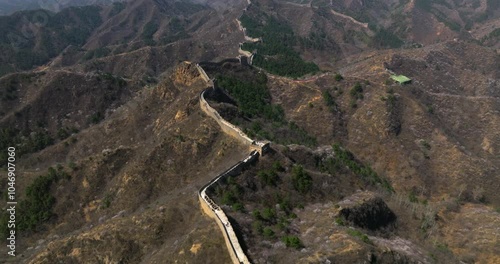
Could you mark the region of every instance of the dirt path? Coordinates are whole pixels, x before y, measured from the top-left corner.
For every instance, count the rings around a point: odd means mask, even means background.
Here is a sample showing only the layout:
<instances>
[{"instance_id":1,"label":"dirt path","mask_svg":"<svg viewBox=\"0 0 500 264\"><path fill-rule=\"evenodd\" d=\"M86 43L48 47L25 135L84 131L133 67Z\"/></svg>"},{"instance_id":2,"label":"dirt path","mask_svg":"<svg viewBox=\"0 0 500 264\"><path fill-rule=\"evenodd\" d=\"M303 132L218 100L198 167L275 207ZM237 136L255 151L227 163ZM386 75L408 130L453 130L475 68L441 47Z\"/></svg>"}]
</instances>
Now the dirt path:
<instances>
[{"instance_id":1,"label":"dirt path","mask_svg":"<svg viewBox=\"0 0 500 264\"><path fill-rule=\"evenodd\" d=\"M362 23L358 21L352 17L345 15L341 13L337 12L336 11L332 9L331 12L333 14L349 20L355 24L367 29L368 29L368 23Z\"/></svg>"}]
</instances>

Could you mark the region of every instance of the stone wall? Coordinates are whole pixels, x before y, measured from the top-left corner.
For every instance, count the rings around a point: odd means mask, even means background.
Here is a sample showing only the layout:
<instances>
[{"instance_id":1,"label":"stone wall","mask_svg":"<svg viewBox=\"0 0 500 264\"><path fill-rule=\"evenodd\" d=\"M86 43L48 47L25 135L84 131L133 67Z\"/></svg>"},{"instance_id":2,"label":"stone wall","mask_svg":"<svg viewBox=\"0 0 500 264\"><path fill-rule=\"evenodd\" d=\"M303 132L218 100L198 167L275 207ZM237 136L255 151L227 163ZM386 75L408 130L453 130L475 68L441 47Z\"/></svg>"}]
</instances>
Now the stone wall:
<instances>
[{"instance_id":1,"label":"stone wall","mask_svg":"<svg viewBox=\"0 0 500 264\"><path fill-rule=\"evenodd\" d=\"M227 177L239 175L243 170L252 164L258 159L259 155L258 151L252 151L248 157L234 165L229 169L219 175L204 186L201 189L198 194L201 207L204 213L215 220L220 229L223 234L226 245L233 263L250 263L239 242L235 232L226 215L222 209L207 195L207 189L218 183L218 181Z\"/></svg>"},{"instance_id":2,"label":"stone wall","mask_svg":"<svg viewBox=\"0 0 500 264\"><path fill-rule=\"evenodd\" d=\"M248 137L241 129L222 118L218 112L208 104L205 98L205 92L209 89L214 89L214 83L208 76L202 67L197 64L196 65L201 77L205 80L210 88L206 89L201 92L199 101L202 111L215 120L220 126L224 133L230 135L238 140L243 144L248 146L251 151L249 156L216 177L200 189L198 194L201 207L204 213L215 220L220 229L223 234L226 245L233 263L250 263L239 242L235 232L224 211L208 196L206 191L220 180L226 177L239 175L244 169L252 164L270 147L270 143L266 141L255 141Z\"/></svg>"},{"instance_id":3,"label":"stone wall","mask_svg":"<svg viewBox=\"0 0 500 264\"><path fill-rule=\"evenodd\" d=\"M202 79L208 83L212 82L211 81L207 74L206 73L203 69L203 68L200 67L199 64L196 64L196 66L199 72L201 77L202 77Z\"/></svg>"},{"instance_id":4,"label":"stone wall","mask_svg":"<svg viewBox=\"0 0 500 264\"><path fill-rule=\"evenodd\" d=\"M242 47L242 45L241 43L238 50L239 54L240 54L249 58L253 56L253 54L251 52L243 50L241 47Z\"/></svg>"},{"instance_id":5,"label":"stone wall","mask_svg":"<svg viewBox=\"0 0 500 264\"><path fill-rule=\"evenodd\" d=\"M225 133L239 140L242 144L247 145L253 145L256 143L250 138L242 131L239 128L222 118L219 113L208 104L204 97L206 90L204 90L200 96L200 106L203 111L217 122ZM208 89L213 89L212 87Z\"/></svg>"}]
</instances>

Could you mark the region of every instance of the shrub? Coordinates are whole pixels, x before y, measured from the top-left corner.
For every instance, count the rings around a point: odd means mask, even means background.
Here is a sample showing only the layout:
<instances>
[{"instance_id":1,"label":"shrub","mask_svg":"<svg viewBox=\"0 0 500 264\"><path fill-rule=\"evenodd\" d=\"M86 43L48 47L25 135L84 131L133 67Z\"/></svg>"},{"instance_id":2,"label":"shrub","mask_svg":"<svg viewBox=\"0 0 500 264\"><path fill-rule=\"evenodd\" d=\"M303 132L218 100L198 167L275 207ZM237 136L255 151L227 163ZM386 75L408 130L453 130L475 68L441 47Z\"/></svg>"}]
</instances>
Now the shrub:
<instances>
[{"instance_id":1,"label":"shrub","mask_svg":"<svg viewBox=\"0 0 500 264\"><path fill-rule=\"evenodd\" d=\"M275 210L267 207L263 209L261 215L264 220L271 222L274 220L275 220L276 214Z\"/></svg>"},{"instance_id":2,"label":"shrub","mask_svg":"<svg viewBox=\"0 0 500 264\"><path fill-rule=\"evenodd\" d=\"M351 108L357 108L358 106L355 100L351 100L350 104Z\"/></svg>"},{"instance_id":3,"label":"shrub","mask_svg":"<svg viewBox=\"0 0 500 264\"><path fill-rule=\"evenodd\" d=\"M224 191L221 202L224 204L229 205L231 205L236 202L236 197L233 192L229 191Z\"/></svg>"},{"instance_id":4,"label":"shrub","mask_svg":"<svg viewBox=\"0 0 500 264\"><path fill-rule=\"evenodd\" d=\"M77 169L77 164L75 162L71 161L68 165L69 168L73 171L77 170L78 168Z\"/></svg>"},{"instance_id":5,"label":"shrub","mask_svg":"<svg viewBox=\"0 0 500 264\"><path fill-rule=\"evenodd\" d=\"M263 232L263 225L261 221L254 221L252 224L252 228L254 232L258 234L262 234Z\"/></svg>"},{"instance_id":6,"label":"shrub","mask_svg":"<svg viewBox=\"0 0 500 264\"><path fill-rule=\"evenodd\" d=\"M426 150L430 150L431 148L431 146L427 141L423 140L422 139L421 144Z\"/></svg>"},{"instance_id":7,"label":"shrub","mask_svg":"<svg viewBox=\"0 0 500 264\"><path fill-rule=\"evenodd\" d=\"M267 186L268 185L272 186L276 186L279 179L278 174L273 170L269 171L260 171L258 174L258 176L263 186Z\"/></svg>"},{"instance_id":8,"label":"shrub","mask_svg":"<svg viewBox=\"0 0 500 264\"><path fill-rule=\"evenodd\" d=\"M418 203L419 201L417 197L416 196L416 195L413 190L409 193L409 194L408 198L411 203Z\"/></svg>"},{"instance_id":9,"label":"shrub","mask_svg":"<svg viewBox=\"0 0 500 264\"><path fill-rule=\"evenodd\" d=\"M369 239L367 235L358 230L354 229L350 229L346 232L351 236L360 238L363 242L370 244L372 243L370 239Z\"/></svg>"},{"instance_id":10,"label":"shrub","mask_svg":"<svg viewBox=\"0 0 500 264\"><path fill-rule=\"evenodd\" d=\"M350 91L350 94L352 98L357 99L363 99L363 90L362 85L358 82L357 82Z\"/></svg>"},{"instance_id":11,"label":"shrub","mask_svg":"<svg viewBox=\"0 0 500 264\"><path fill-rule=\"evenodd\" d=\"M440 251L444 252L448 252L449 250L448 245L446 244L441 243L437 242L436 245L436 249L438 249Z\"/></svg>"},{"instance_id":12,"label":"shrub","mask_svg":"<svg viewBox=\"0 0 500 264\"><path fill-rule=\"evenodd\" d=\"M434 114L434 108L430 105L429 105L425 108L427 108L427 112L430 114Z\"/></svg>"},{"instance_id":13,"label":"shrub","mask_svg":"<svg viewBox=\"0 0 500 264\"><path fill-rule=\"evenodd\" d=\"M272 238L275 236L275 232L269 227L265 227L263 230L263 232L262 232L265 237Z\"/></svg>"},{"instance_id":14,"label":"shrub","mask_svg":"<svg viewBox=\"0 0 500 264\"><path fill-rule=\"evenodd\" d=\"M275 161L272 166L272 169L275 171L280 172L284 172L285 170L285 169L281 164L279 161Z\"/></svg>"},{"instance_id":15,"label":"shrub","mask_svg":"<svg viewBox=\"0 0 500 264\"><path fill-rule=\"evenodd\" d=\"M287 247L291 247L297 249L302 248L303 246L302 242L300 240L297 236L290 235L282 237L282 241L284 242Z\"/></svg>"},{"instance_id":16,"label":"shrub","mask_svg":"<svg viewBox=\"0 0 500 264\"><path fill-rule=\"evenodd\" d=\"M65 128L59 128L57 134L59 139L62 140L63 140L69 137L70 135L69 131Z\"/></svg>"},{"instance_id":17,"label":"shrub","mask_svg":"<svg viewBox=\"0 0 500 264\"><path fill-rule=\"evenodd\" d=\"M89 119L90 123L95 124L96 124L103 120L104 119L104 115L99 111L91 115Z\"/></svg>"},{"instance_id":18,"label":"shrub","mask_svg":"<svg viewBox=\"0 0 500 264\"><path fill-rule=\"evenodd\" d=\"M397 98L392 94L389 94L387 98L387 105L389 108L390 109L394 109L394 108L396 105Z\"/></svg>"},{"instance_id":19,"label":"shrub","mask_svg":"<svg viewBox=\"0 0 500 264\"><path fill-rule=\"evenodd\" d=\"M243 212L244 211L244 207L243 204L242 204L238 202L236 204L235 202L232 206L232 209L235 211Z\"/></svg>"},{"instance_id":20,"label":"shrub","mask_svg":"<svg viewBox=\"0 0 500 264\"><path fill-rule=\"evenodd\" d=\"M334 106L335 104L335 102L332 96L328 91L324 91L322 95L326 105L329 106Z\"/></svg>"},{"instance_id":21,"label":"shrub","mask_svg":"<svg viewBox=\"0 0 500 264\"><path fill-rule=\"evenodd\" d=\"M54 183L61 179L68 179L69 175L61 168L57 170L51 167L49 169L47 174L37 177L32 184L27 187L25 199L19 202L18 221L18 230L22 231L27 230L34 231L37 226L49 220L53 215L52 208L55 203L55 199L51 194L50 190L53 184Z\"/></svg>"},{"instance_id":22,"label":"shrub","mask_svg":"<svg viewBox=\"0 0 500 264\"><path fill-rule=\"evenodd\" d=\"M258 220L262 220L263 218L259 210L254 210L252 213L252 214L254 218L254 219Z\"/></svg>"},{"instance_id":23,"label":"shrub","mask_svg":"<svg viewBox=\"0 0 500 264\"><path fill-rule=\"evenodd\" d=\"M113 196L112 195L108 193L108 195L107 193L102 201L102 207L105 208L109 208L113 199Z\"/></svg>"},{"instance_id":24,"label":"shrub","mask_svg":"<svg viewBox=\"0 0 500 264\"><path fill-rule=\"evenodd\" d=\"M344 226L345 224L344 220L340 217L336 217L335 220L335 224L339 226Z\"/></svg>"},{"instance_id":25,"label":"shrub","mask_svg":"<svg viewBox=\"0 0 500 264\"><path fill-rule=\"evenodd\" d=\"M375 171L368 166L364 165L357 161L352 153L347 150L343 149L339 144L334 144L333 149L335 154L335 158L329 158L325 161L321 161L320 167L322 171L326 171L333 174L346 167L355 174L364 179L368 181L372 184L379 184L383 187L389 192L395 192L389 182L385 179L380 178Z\"/></svg>"},{"instance_id":26,"label":"shrub","mask_svg":"<svg viewBox=\"0 0 500 264\"><path fill-rule=\"evenodd\" d=\"M340 73L336 73L334 77L334 78L336 81L340 81L344 79L342 75Z\"/></svg>"},{"instance_id":27,"label":"shrub","mask_svg":"<svg viewBox=\"0 0 500 264\"><path fill-rule=\"evenodd\" d=\"M155 22L151 21L147 23L143 28L142 36L143 40L152 40L153 36L157 31L159 27Z\"/></svg>"},{"instance_id":28,"label":"shrub","mask_svg":"<svg viewBox=\"0 0 500 264\"><path fill-rule=\"evenodd\" d=\"M298 165L297 165L292 168L292 182L295 189L296 190L301 193L304 194L308 192L312 189L312 184L313 184L311 176L305 172L302 166Z\"/></svg>"}]
</instances>

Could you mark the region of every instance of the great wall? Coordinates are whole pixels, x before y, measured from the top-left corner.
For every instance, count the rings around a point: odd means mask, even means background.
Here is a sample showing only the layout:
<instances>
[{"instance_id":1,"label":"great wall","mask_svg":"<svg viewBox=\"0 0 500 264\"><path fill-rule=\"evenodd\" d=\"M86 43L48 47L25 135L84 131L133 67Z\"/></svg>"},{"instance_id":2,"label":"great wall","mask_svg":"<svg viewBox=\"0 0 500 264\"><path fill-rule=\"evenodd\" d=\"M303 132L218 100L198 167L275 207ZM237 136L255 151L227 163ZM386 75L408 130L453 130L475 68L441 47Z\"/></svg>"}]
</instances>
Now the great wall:
<instances>
[{"instance_id":1,"label":"great wall","mask_svg":"<svg viewBox=\"0 0 500 264\"><path fill-rule=\"evenodd\" d=\"M214 219L222 232L227 248L233 263L250 263L239 242L236 234L228 218L222 209L207 195L207 190L220 181L230 176L236 176L242 173L243 170L258 160L259 156L263 155L269 147L269 142L251 140L243 131L220 116L220 114L205 100L205 93L211 89L215 89L214 81L210 79L204 70L199 64L195 65L202 79L206 82L209 87L201 92L199 100L201 110L216 121L219 125L223 132L235 138L243 144L249 147L250 152L249 156L217 176L198 191L198 196L202 210L205 214Z\"/></svg>"},{"instance_id":2,"label":"great wall","mask_svg":"<svg viewBox=\"0 0 500 264\"><path fill-rule=\"evenodd\" d=\"M240 63L243 57L247 58L247 63L252 66L253 59L255 54L252 52L241 49L244 43L239 43L239 48L238 48ZM245 27L244 28L240 20L241 19L236 19L236 21L238 25L239 30L244 34L244 38L246 42L256 43L257 42L261 42L263 38L253 38L247 35L247 31ZM248 0L248 7L243 10L246 11L251 2L252 1Z\"/></svg>"},{"instance_id":3,"label":"great wall","mask_svg":"<svg viewBox=\"0 0 500 264\"><path fill-rule=\"evenodd\" d=\"M200 76L207 84L208 88L203 90L200 94L199 102L201 110L216 121L219 125L223 132L233 137L243 144L249 147L250 153L248 157L237 163L227 170L217 176L199 190L198 197L202 211L208 216L216 221L223 235L230 256L233 263L238 264L247 264L251 263L245 253L241 246L235 231L224 211L207 195L207 190L220 181L230 176L236 176L242 173L242 171L257 161L270 147L270 142L252 140L243 131L220 116L216 110L210 106L205 97L207 91L215 89L215 85L214 80L210 79L203 68L199 64L195 64ZM248 51L242 50L243 43L239 43L239 54L238 59L242 64L245 57L248 64L252 65L254 54ZM236 19L239 29L243 32L245 41L250 42L258 42L263 40L259 38L252 38L246 35L246 30L242 25L240 20ZM251 4L251 0L247 0L248 6Z\"/></svg>"}]
</instances>

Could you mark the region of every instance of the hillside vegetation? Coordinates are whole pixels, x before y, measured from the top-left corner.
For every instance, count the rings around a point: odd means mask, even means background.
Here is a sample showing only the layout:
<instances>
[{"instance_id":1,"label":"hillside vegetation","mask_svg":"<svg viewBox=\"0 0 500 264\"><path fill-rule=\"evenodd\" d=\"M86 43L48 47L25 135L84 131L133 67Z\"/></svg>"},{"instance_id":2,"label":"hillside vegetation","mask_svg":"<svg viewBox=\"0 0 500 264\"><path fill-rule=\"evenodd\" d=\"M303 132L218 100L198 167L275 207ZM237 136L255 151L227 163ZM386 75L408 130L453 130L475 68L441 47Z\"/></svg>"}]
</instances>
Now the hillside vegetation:
<instances>
[{"instance_id":1,"label":"hillside vegetation","mask_svg":"<svg viewBox=\"0 0 500 264\"><path fill-rule=\"evenodd\" d=\"M299 53L293 49L297 44L297 38L290 26L287 25L286 22L280 21L275 17L266 15L265 13L254 15L257 17L252 17L245 13L241 18L241 23L246 29L249 36L255 38L262 38L263 42L251 43L244 43L242 49L257 53L253 60L253 64L266 70L271 73L294 78L309 74L313 74L319 71L318 66L311 62L307 62L302 59Z\"/></svg>"},{"instance_id":2,"label":"hillside vegetation","mask_svg":"<svg viewBox=\"0 0 500 264\"><path fill-rule=\"evenodd\" d=\"M209 192L229 218L248 257L256 263L500 263L498 243L500 221L499 168L500 95L498 42L498 1L354 0L252 0L250 6L246 0L135 0L116 4L68 8L60 11L23 11L0 18L0 148L16 147L17 257L8 259L5 246L0 249L0 263L228 263L232 262L219 226L201 211L197 192L210 181L245 158L251 149L223 131L217 122L200 110L200 92L224 119L241 128L252 140L270 140L271 149L240 174L217 182ZM8 177L5 165L7 152L0 151L0 198L3 204L0 216L0 232L5 236ZM242 22L248 36L262 38L262 42L244 43L243 48L256 54L252 66L238 60L240 44L246 42L237 20ZM390 79L393 73L411 78L413 82L401 86ZM200 77L196 63L214 80L214 90ZM88 1L59 1L61 5Z\"/></svg>"}]
</instances>

